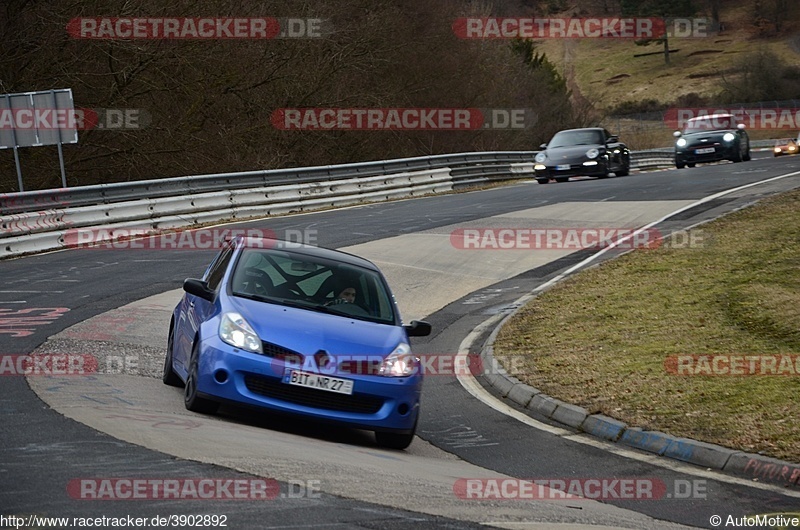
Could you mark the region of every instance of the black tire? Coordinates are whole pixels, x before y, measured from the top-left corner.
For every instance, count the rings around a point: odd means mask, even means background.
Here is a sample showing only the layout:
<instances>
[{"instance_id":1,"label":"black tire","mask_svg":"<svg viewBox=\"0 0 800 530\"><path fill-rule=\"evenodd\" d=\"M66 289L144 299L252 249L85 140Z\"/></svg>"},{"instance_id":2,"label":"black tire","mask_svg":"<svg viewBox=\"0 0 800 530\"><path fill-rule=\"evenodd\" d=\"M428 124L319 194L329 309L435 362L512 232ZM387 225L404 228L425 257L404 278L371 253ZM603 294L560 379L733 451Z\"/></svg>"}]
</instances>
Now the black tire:
<instances>
[{"instance_id":1,"label":"black tire","mask_svg":"<svg viewBox=\"0 0 800 530\"><path fill-rule=\"evenodd\" d=\"M167 348L162 376L162 380L165 385L176 387L182 387L183 383L172 367L173 357L174 326L170 326L167 344Z\"/></svg>"},{"instance_id":2,"label":"black tire","mask_svg":"<svg viewBox=\"0 0 800 530\"><path fill-rule=\"evenodd\" d=\"M538 184L547 184L549 183L549 179L545 178L537 178L536 180Z\"/></svg>"},{"instance_id":3,"label":"black tire","mask_svg":"<svg viewBox=\"0 0 800 530\"><path fill-rule=\"evenodd\" d=\"M629 165L625 165L620 168L620 170L615 172L616 177L624 177L629 175L630 173L630 167Z\"/></svg>"},{"instance_id":4,"label":"black tire","mask_svg":"<svg viewBox=\"0 0 800 530\"><path fill-rule=\"evenodd\" d=\"M569 178L570 177L555 177L555 181L558 183L561 183L568 182Z\"/></svg>"},{"instance_id":5,"label":"black tire","mask_svg":"<svg viewBox=\"0 0 800 530\"><path fill-rule=\"evenodd\" d=\"M184 397L185 408L190 411L205 414L212 414L216 413L219 407L219 403L205 398L200 397L197 393L197 381L198 373L199 351L196 343L192 351L185 388Z\"/></svg>"},{"instance_id":6,"label":"black tire","mask_svg":"<svg viewBox=\"0 0 800 530\"><path fill-rule=\"evenodd\" d=\"M690 168L694 168L696 165L696 163L692 162L691 163L687 163L687 166Z\"/></svg>"},{"instance_id":7,"label":"black tire","mask_svg":"<svg viewBox=\"0 0 800 530\"><path fill-rule=\"evenodd\" d=\"M685 167L685 163L680 161L678 161L676 160L675 164L677 169L682 169Z\"/></svg>"},{"instance_id":8,"label":"black tire","mask_svg":"<svg viewBox=\"0 0 800 530\"><path fill-rule=\"evenodd\" d=\"M404 450L412 443L415 433L417 425L418 417L417 418L411 432L407 434L402 434L387 432L382 432L376 431L375 434L377 444L381 446L389 449Z\"/></svg>"},{"instance_id":9,"label":"black tire","mask_svg":"<svg viewBox=\"0 0 800 530\"><path fill-rule=\"evenodd\" d=\"M741 151L740 146L737 146L737 148L730 160L735 163L737 163L742 162L743 158Z\"/></svg>"},{"instance_id":10,"label":"black tire","mask_svg":"<svg viewBox=\"0 0 800 530\"><path fill-rule=\"evenodd\" d=\"M749 161L751 160L751 156L749 146L749 144L748 143L747 149L744 155L743 156L743 161Z\"/></svg>"}]
</instances>

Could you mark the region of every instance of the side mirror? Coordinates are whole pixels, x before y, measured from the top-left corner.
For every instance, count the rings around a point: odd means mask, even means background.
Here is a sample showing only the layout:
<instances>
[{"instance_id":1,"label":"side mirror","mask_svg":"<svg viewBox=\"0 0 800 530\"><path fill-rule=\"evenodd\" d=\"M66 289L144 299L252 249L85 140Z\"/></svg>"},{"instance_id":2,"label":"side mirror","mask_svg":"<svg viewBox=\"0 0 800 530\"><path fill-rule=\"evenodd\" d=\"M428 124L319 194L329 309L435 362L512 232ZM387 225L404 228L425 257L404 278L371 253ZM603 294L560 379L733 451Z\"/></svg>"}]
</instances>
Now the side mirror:
<instances>
[{"instance_id":1,"label":"side mirror","mask_svg":"<svg viewBox=\"0 0 800 530\"><path fill-rule=\"evenodd\" d=\"M422 337L430 335L432 328L431 324L427 322L423 321L418 321L414 320L408 325L403 326L406 332L409 337Z\"/></svg>"},{"instance_id":2,"label":"side mirror","mask_svg":"<svg viewBox=\"0 0 800 530\"><path fill-rule=\"evenodd\" d=\"M547 148L547 144L545 143L541 144L540 147L541 149L545 149Z\"/></svg>"},{"instance_id":3,"label":"side mirror","mask_svg":"<svg viewBox=\"0 0 800 530\"><path fill-rule=\"evenodd\" d=\"M607 145L609 143L618 143L619 141L619 137L617 136L609 136L607 140L606 141Z\"/></svg>"},{"instance_id":4,"label":"side mirror","mask_svg":"<svg viewBox=\"0 0 800 530\"><path fill-rule=\"evenodd\" d=\"M683 134L679 131L675 131L673 134L674 137L677 138L681 136Z\"/></svg>"},{"instance_id":5,"label":"side mirror","mask_svg":"<svg viewBox=\"0 0 800 530\"><path fill-rule=\"evenodd\" d=\"M207 282L197 279L188 278L184 282L183 287L184 291L188 293L209 301L213 301L214 293L208 286Z\"/></svg>"}]
</instances>

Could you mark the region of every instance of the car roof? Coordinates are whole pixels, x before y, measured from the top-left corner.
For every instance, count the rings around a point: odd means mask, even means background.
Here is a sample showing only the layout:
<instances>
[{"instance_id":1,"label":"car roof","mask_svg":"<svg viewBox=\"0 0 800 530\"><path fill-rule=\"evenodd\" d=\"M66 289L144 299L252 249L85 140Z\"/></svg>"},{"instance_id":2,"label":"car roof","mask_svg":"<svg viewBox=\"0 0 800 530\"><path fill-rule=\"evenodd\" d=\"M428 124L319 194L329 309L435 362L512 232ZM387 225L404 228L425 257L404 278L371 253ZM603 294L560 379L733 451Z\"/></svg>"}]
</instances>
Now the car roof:
<instances>
[{"instance_id":1,"label":"car roof","mask_svg":"<svg viewBox=\"0 0 800 530\"><path fill-rule=\"evenodd\" d=\"M559 131L556 134L563 132L584 131L601 131L605 130L601 127L589 127L585 128L581 128L569 129Z\"/></svg>"},{"instance_id":2,"label":"car roof","mask_svg":"<svg viewBox=\"0 0 800 530\"><path fill-rule=\"evenodd\" d=\"M709 119L732 118L736 119L734 115L728 113L724 114L716 114L700 116L695 117L690 119L686 121L688 122Z\"/></svg>"},{"instance_id":3,"label":"car roof","mask_svg":"<svg viewBox=\"0 0 800 530\"><path fill-rule=\"evenodd\" d=\"M285 250L289 252L336 261L350 265L356 266L379 272L378 267L367 259L337 250L320 247L272 238L245 236L238 236L234 239L240 240L236 245L249 248L272 249Z\"/></svg>"}]
</instances>

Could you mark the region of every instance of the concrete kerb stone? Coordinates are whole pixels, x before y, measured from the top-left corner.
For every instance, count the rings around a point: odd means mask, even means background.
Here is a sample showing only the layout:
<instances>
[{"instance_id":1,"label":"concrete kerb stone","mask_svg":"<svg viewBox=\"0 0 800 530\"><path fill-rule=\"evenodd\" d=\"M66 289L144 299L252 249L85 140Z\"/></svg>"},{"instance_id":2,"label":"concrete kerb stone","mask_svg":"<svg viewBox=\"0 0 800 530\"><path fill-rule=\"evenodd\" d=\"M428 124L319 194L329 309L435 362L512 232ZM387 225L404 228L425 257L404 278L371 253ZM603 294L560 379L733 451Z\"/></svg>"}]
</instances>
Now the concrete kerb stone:
<instances>
[{"instance_id":1,"label":"concrete kerb stone","mask_svg":"<svg viewBox=\"0 0 800 530\"><path fill-rule=\"evenodd\" d=\"M519 380L511 376L497 364L493 365L492 364L483 366L498 366L497 374L492 370L484 372L483 376L485 381L491 386L496 389L503 398L507 397L514 388L522 384ZM491 345L488 349L481 352L481 360L487 359L491 360L493 358Z\"/></svg>"},{"instance_id":2,"label":"concrete kerb stone","mask_svg":"<svg viewBox=\"0 0 800 530\"><path fill-rule=\"evenodd\" d=\"M585 432L599 438L609 441L616 442L620 437L627 427L625 423L601 414L588 415L580 428Z\"/></svg>"},{"instance_id":3,"label":"concrete kerb stone","mask_svg":"<svg viewBox=\"0 0 800 530\"><path fill-rule=\"evenodd\" d=\"M488 384L499 390L502 396L529 410L536 412L548 418L596 437L658 455L754 480L792 487L800 488L800 465L757 455L750 454L713 444L674 436L658 431L647 431L637 427L630 427L623 422L600 414L589 415L582 407L566 403L543 393L511 376L501 369L496 373L482 374ZM501 328L525 303L520 303L500 320L488 337L481 350L481 357L486 366L501 366L493 357L493 345ZM526 302L533 296L525 295Z\"/></svg>"},{"instance_id":4,"label":"concrete kerb stone","mask_svg":"<svg viewBox=\"0 0 800 530\"><path fill-rule=\"evenodd\" d=\"M627 427L619 439L619 443L645 451L659 455L663 455L670 443L678 438L659 431L646 431L637 427Z\"/></svg>"},{"instance_id":5,"label":"concrete kerb stone","mask_svg":"<svg viewBox=\"0 0 800 530\"><path fill-rule=\"evenodd\" d=\"M539 393L533 397L526 408L536 412L550 419L558 406L565 403L542 393Z\"/></svg>"},{"instance_id":6,"label":"concrete kerb stone","mask_svg":"<svg viewBox=\"0 0 800 530\"><path fill-rule=\"evenodd\" d=\"M578 406L566 403L559 403L558 405L550 417L554 420L579 430L589 415L587 410Z\"/></svg>"},{"instance_id":7,"label":"concrete kerb stone","mask_svg":"<svg viewBox=\"0 0 800 530\"><path fill-rule=\"evenodd\" d=\"M533 397L541 393L541 391L523 383L514 385L512 389L508 392L507 398L513 402L523 407L527 407Z\"/></svg>"},{"instance_id":8,"label":"concrete kerb stone","mask_svg":"<svg viewBox=\"0 0 800 530\"><path fill-rule=\"evenodd\" d=\"M513 388L522 383L515 382L505 374L495 374L491 373L485 375L487 383L496 389L503 398L507 397Z\"/></svg>"},{"instance_id":9,"label":"concrete kerb stone","mask_svg":"<svg viewBox=\"0 0 800 530\"><path fill-rule=\"evenodd\" d=\"M663 456L705 467L718 470L723 469L731 455L740 452L735 450L712 444L684 438L679 438L672 441L667 447Z\"/></svg>"},{"instance_id":10,"label":"concrete kerb stone","mask_svg":"<svg viewBox=\"0 0 800 530\"><path fill-rule=\"evenodd\" d=\"M740 452L730 456L724 467L723 471L747 478L755 481L774 484L780 486L800 488L800 465L789 463L762 455Z\"/></svg>"}]
</instances>

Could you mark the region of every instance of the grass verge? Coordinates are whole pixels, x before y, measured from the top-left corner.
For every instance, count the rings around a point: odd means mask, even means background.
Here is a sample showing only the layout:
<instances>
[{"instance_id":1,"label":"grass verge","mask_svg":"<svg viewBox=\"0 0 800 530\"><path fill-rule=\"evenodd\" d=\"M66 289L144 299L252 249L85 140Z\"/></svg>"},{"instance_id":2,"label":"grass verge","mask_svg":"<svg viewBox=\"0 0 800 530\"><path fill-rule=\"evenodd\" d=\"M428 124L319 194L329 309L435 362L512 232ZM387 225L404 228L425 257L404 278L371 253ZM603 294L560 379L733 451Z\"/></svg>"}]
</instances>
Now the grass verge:
<instances>
[{"instance_id":1,"label":"grass verge","mask_svg":"<svg viewBox=\"0 0 800 530\"><path fill-rule=\"evenodd\" d=\"M800 355L800 208L800 189L765 200L702 227L702 248L683 249L664 247L650 250L638 250L571 277L533 300L506 323L496 339L496 356L523 355L516 377L552 396L637 426L800 463L800 375L673 375L667 368L667 358L683 355Z\"/></svg>"}]
</instances>

